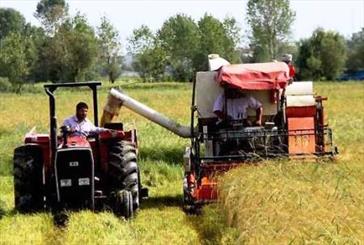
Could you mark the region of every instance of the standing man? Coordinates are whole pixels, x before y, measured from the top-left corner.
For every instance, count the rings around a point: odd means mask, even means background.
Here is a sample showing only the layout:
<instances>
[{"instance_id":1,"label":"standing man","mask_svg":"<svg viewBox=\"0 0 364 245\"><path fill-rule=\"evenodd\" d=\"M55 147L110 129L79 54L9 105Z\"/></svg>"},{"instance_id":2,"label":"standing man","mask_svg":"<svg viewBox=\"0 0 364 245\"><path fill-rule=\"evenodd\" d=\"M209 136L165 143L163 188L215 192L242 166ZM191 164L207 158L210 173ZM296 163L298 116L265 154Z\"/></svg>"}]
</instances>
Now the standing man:
<instances>
[{"instance_id":1,"label":"standing man","mask_svg":"<svg viewBox=\"0 0 364 245\"><path fill-rule=\"evenodd\" d=\"M249 125L247 118L248 117L247 110L249 108L256 110L256 116L255 125L260 126L262 125L262 120L263 110L262 103L253 97L242 93L239 89L225 88L225 93L219 95L215 101L213 111L221 121L228 120L226 121L237 120L242 121L243 125Z\"/></svg>"},{"instance_id":2,"label":"standing man","mask_svg":"<svg viewBox=\"0 0 364 245\"><path fill-rule=\"evenodd\" d=\"M68 118L64 120L63 125L66 126L70 127L71 131L73 135L85 136L86 137L91 134L96 134L103 131L108 131L109 129L98 127L95 126L87 117L88 109L88 105L84 102L79 102L76 107L76 115L71 116Z\"/></svg>"},{"instance_id":3,"label":"standing man","mask_svg":"<svg viewBox=\"0 0 364 245\"><path fill-rule=\"evenodd\" d=\"M291 83L294 79L295 75L295 69L292 63L292 55L290 54L284 54L282 57L282 61L284 62L288 65L289 69L289 76L291 79Z\"/></svg>"}]
</instances>

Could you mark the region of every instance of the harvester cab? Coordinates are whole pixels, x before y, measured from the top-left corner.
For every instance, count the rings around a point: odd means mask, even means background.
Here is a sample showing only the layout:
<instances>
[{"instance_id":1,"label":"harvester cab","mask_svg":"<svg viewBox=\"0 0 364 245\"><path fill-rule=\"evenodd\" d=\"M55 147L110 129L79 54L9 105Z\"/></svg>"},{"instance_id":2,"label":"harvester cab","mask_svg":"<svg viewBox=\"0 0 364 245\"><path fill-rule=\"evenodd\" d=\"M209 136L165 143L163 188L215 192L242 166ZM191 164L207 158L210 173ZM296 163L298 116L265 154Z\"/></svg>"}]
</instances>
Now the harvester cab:
<instances>
[{"instance_id":1,"label":"harvester cab","mask_svg":"<svg viewBox=\"0 0 364 245\"><path fill-rule=\"evenodd\" d=\"M57 134L57 126L55 92L57 88L72 87L88 87L92 90L94 124L98 127L98 111L97 88L102 83L98 82L89 82L85 83L69 83L44 85L45 91L49 97L50 127L50 134L38 134L32 131L26 135L24 144L14 150L14 172L15 208L22 212L36 211L46 208L56 210L88 208L92 210L104 208L110 208L117 214L129 219L138 207L142 198L147 196L147 189L141 187L139 168L137 164L137 143L136 130L124 131L122 123L112 123L103 116L102 127L113 129L103 131L98 134L90 136L74 135L67 126L61 126L61 134Z\"/></svg>"}]
</instances>

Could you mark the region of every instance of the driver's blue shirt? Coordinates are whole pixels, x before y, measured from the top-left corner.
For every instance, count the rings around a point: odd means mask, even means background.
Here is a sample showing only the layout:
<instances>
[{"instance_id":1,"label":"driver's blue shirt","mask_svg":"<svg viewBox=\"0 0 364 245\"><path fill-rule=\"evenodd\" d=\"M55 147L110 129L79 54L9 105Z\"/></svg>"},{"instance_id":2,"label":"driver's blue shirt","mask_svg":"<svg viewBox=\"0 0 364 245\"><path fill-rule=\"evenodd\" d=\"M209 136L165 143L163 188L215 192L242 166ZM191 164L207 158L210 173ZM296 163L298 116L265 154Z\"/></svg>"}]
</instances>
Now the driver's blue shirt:
<instances>
[{"instance_id":1,"label":"driver's blue shirt","mask_svg":"<svg viewBox=\"0 0 364 245\"><path fill-rule=\"evenodd\" d=\"M73 135L86 136L86 137L90 134L96 134L103 131L106 131L107 129L99 127L97 127L88 119L87 118L83 120L78 120L77 116L74 115L64 120L63 125L66 126L70 127L73 132Z\"/></svg>"}]
</instances>

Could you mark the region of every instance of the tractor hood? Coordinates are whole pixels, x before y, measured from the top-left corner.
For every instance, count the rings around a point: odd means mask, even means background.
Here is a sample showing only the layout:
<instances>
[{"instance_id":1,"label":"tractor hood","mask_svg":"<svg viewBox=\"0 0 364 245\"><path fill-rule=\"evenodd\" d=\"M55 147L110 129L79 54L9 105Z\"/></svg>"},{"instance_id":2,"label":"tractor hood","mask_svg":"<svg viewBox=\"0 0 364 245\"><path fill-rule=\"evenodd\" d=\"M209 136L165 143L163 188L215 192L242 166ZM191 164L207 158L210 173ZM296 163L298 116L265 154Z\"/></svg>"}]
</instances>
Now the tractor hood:
<instances>
[{"instance_id":1,"label":"tractor hood","mask_svg":"<svg viewBox=\"0 0 364 245\"><path fill-rule=\"evenodd\" d=\"M220 85L245 90L269 90L280 89L284 88L288 85L289 75L289 68L287 64L283 62L273 62L269 63L240 64L229 65L225 65L221 67L218 71L217 75L216 80Z\"/></svg>"}]
</instances>

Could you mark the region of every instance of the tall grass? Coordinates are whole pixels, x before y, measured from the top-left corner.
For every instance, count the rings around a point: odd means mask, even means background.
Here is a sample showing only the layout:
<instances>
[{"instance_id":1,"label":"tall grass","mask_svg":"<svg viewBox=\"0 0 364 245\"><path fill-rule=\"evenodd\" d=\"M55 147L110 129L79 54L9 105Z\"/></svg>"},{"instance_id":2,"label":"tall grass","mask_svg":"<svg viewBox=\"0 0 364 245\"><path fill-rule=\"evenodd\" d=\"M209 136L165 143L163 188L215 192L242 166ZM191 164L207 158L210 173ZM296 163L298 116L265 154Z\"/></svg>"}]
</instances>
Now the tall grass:
<instances>
[{"instance_id":1,"label":"tall grass","mask_svg":"<svg viewBox=\"0 0 364 245\"><path fill-rule=\"evenodd\" d=\"M265 162L258 166L243 166L228 173L222 179L220 188L221 198L221 207L227 211L228 223L239 230L238 243L255 244L359 244L364 242L364 169L362 165L364 157L364 83L316 83L315 88L319 95L329 96L325 109L328 114L328 120L334 131L335 143L339 146L340 154L336 162L310 161L277 161Z\"/></svg>"}]
</instances>

